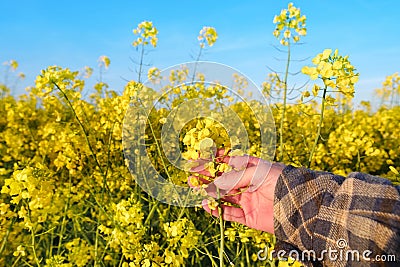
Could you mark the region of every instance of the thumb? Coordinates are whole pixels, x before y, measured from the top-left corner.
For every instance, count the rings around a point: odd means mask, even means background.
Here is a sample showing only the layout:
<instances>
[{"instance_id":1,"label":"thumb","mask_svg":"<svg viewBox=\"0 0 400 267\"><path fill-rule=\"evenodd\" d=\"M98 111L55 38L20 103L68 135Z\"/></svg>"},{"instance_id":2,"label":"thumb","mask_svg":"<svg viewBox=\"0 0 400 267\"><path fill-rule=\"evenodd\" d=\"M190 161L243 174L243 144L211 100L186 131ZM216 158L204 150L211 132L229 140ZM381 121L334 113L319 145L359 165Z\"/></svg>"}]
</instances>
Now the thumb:
<instances>
[{"instance_id":1,"label":"thumb","mask_svg":"<svg viewBox=\"0 0 400 267\"><path fill-rule=\"evenodd\" d=\"M215 186L223 190L228 191L241 188L248 187L250 192L254 191L262 185L267 177L269 172L271 168L271 163L264 161L260 161L258 165L252 166L240 171L236 171L234 170L223 174L218 178L214 182Z\"/></svg>"}]
</instances>

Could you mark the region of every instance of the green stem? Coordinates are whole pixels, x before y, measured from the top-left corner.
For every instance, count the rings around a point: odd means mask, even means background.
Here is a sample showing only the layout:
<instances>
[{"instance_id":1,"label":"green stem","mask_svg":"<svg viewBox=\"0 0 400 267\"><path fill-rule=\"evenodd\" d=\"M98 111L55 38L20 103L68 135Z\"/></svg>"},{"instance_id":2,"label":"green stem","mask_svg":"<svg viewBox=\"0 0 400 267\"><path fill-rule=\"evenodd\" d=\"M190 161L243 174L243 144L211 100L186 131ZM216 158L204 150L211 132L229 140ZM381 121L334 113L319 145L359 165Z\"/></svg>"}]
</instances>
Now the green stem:
<instances>
[{"instance_id":1,"label":"green stem","mask_svg":"<svg viewBox=\"0 0 400 267\"><path fill-rule=\"evenodd\" d=\"M219 265L220 267L224 267L224 227L224 221L222 215L223 215L223 211L221 205L221 201L219 189L217 187L218 199L218 211L219 217L220 235L220 245L219 256L219 260L220 264Z\"/></svg>"},{"instance_id":2,"label":"green stem","mask_svg":"<svg viewBox=\"0 0 400 267\"><path fill-rule=\"evenodd\" d=\"M103 66L103 64L102 64L99 69L99 81L101 84L102 80Z\"/></svg>"},{"instance_id":3,"label":"green stem","mask_svg":"<svg viewBox=\"0 0 400 267\"><path fill-rule=\"evenodd\" d=\"M97 166L98 167L103 179L103 185L101 191L101 205L99 206L101 210L103 210L101 206L104 202L104 199L105 187L107 187L106 178L105 172L104 172L91 144L89 139L89 135L86 129L81 121L78 116L71 102L65 92L60 88L56 82L52 81L52 82L61 93L65 99L68 105L71 109L80 127L84 134L85 140L89 148L91 154ZM99 222L101 216L98 216L96 234L94 258L94 266L98 266L98 244L99 232L98 227L100 223L100 220Z\"/></svg>"},{"instance_id":4,"label":"green stem","mask_svg":"<svg viewBox=\"0 0 400 267\"><path fill-rule=\"evenodd\" d=\"M21 258L22 257L21 253L20 255L18 255L17 259L16 259L11 267L17 266L17 264Z\"/></svg>"},{"instance_id":5,"label":"green stem","mask_svg":"<svg viewBox=\"0 0 400 267\"><path fill-rule=\"evenodd\" d=\"M192 82L191 80L192 84L194 82L197 69L197 65L201 57L202 52L203 48L204 47L200 47L199 53L195 61L194 72L193 70Z\"/></svg>"},{"instance_id":6,"label":"green stem","mask_svg":"<svg viewBox=\"0 0 400 267\"><path fill-rule=\"evenodd\" d=\"M216 266L218 266L213 257L214 257L211 252L206 248L208 247L204 247L205 253L209 258L212 264L212 266L218 267ZM197 249L199 248L194 248ZM199 251L201 252L200 249Z\"/></svg>"},{"instance_id":7,"label":"green stem","mask_svg":"<svg viewBox=\"0 0 400 267\"><path fill-rule=\"evenodd\" d=\"M250 262L249 251L247 244L245 244L245 253L247 266L250 266Z\"/></svg>"},{"instance_id":8,"label":"green stem","mask_svg":"<svg viewBox=\"0 0 400 267\"><path fill-rule=\"evenodd\" d=\"M141 81L141 77L143 65L144 51L144 45L142 42L141 50L141 54L139 66L138 80L139 84Z\"/></svg>"},{"instance_id":9,"label":"green stem","mask_svg":"<svg viewBox=\"0 0 400 267\"><path fill-rule=\"evenodd\" d=\"M59 241L57 251L57 255L60 255L61 251L61 247L63 239L64 231L65 233L65 228L67 212L69 208L70 202L71 190L72 182L71 175L69 175L69 189L67 201L64 207L63 217L61 225L61 229L59 235Z\"/></svg>"},{"instance_id":10,"label":"green stem","mask_svg":"<svg viewBox=\"0 0 400 267\"><path fill-rule=\"evenodd\" d=\"M40 262L38 258L37 257L35 246L36 246L35 241L35 235L32 227L31 232L31 245L33 253L33 255L35 262L38 267L40 266Z\"/></svg>"},{"instance_id":11,"label":"green stem","mask_svg":"<svg viewBox=\"0 0 400 267\"><path fill-rule=\"evenodd\" d=\"M395 92L395 88L394 83L395 85L394 79L392 79L392 85L393 83L392 87L391 96L391 101L390 108L393 108L394 106L394 100Z\"/></svg>"},{"instance_id":12,"label":"green stem","mask_svg":"<svg viewBox=\"0 0 400 267\"><path fill-rule=\"evenodd\" d=\"M147 225L152 217L157 208L158 204L158 202L157 202L155 203L154 203L144 223L144 225Z\"/></svg>"},{"instance_id":13,"label":"green stem","mask_svg":"<svg viewBox=\"0 0 400 267\"><path fill-rule=\"evenodd\" d=\"M84 134L85 138L85 140L88 146L92 156L94 160L102 175L104 176L104 173L102 168L97 158L93 148L89 140L89 135L86 129L81 121L78 116L71 102L66 94L58 85L58 84L53 81L52 83L56 86L56 88L60 91L67 102L68 105L71 109L80 127Z\"/></svg>"},{"instance_id":14,"label":"green stem","mask_svg":"<svg viewBox=\"0 0 400 267\"><path fill-rule=\"evenodd\" d=\"M146 112L145 108L144 110L152 136L154 137L154 141L156 146L157 152L159 154L162 165L167 176L169 180L173 182L173 179L172 179L167 167L167 165L164 160L161 148L159 143L154 129L153 128L152 123L149 118L150 118L150 114ZM178 199L180 204L182 204L182 200L179 196L179 192L177 190L175 186L177 184L173 183L173 186L174 190L179 198ZM139 98L138 100L142 107L145 107L141 100Z\"/></svg>"},{"instance_id":15,"label":"green stem","mask_svg":"<svg viewBox=\"0 0 400 267\"><path fill-rule=\"evenodd\" d=\"M288 55L286 65L284 81L283 108L281 116L280 125L280 154L279 161L283 161L283 155L284 151L283 142L283 133L284 123L286 112L287 99L288 79L289 69L291 57L290 45L290 41L288 44Z\"/></svg>"},{"instance_id":16,"label":"green stem","mask_svg":"<svg viewBox=\"0 0 400 267\"><path fill-rule=\"evenodd\" d=\"M219 215L220 233L220 251L219 255L220 261L220 267L223 267L224 265L224 222L222 218L222 211L221 207L218 207L219 211Z\"/></svg>"},{"instance_id":17,"label":"green stem","mask_svg":"<svg viewBox=\"0 0 400 267\"><path fill-rule=\"evenodd\" d=\"M13 226L17 219L17 217L13 217L13 219L12 219L5 235L3 238L1 247L0 248L0 257L1 257L4 250L6 246L8 239L9 236L13 227Z\"/></svg>"},{"instance_id":18,"label":"green stem","mask_svg":"<svg viewBox=\"0 0 400 267\"><path fill-rule=\"evenodd\" d=\"M307 167L310 168L312 160L316 147L317 146L321 131L323 119L324 119L325 104L325 100L327 89L326 85L323 92L321 108L320 118L318 126L317 134L315 138L313 146L308 160L308 164Z\"/></svg>"}]
</instances>

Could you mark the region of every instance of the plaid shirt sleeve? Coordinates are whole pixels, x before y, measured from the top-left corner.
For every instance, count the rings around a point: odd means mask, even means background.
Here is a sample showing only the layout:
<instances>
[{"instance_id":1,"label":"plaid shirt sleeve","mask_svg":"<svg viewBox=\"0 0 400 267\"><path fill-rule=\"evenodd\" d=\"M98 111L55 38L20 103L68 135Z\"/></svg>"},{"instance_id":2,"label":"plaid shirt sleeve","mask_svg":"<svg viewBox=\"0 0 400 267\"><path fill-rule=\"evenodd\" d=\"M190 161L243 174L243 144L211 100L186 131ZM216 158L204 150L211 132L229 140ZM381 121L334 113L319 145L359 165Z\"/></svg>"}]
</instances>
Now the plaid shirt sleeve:
<instances>
[{"instance_id":1,"label":"plaid shirt sleeve","mask_svg":"<svg viewBox=\"0 0 400 267\"><path fill-rule=\"evenodd\" d=\"M275 255L280 256L276 251L283 250L286 258L289 253L295 256L299 255L298 259L302 261L306 266L400 266L400 188L385 179L361 173L351 173L347 178L330 173L314 171L304 168L296 168L288 165L283 171L278 180L275 191L274 208L274 225L277 242L275 248ZM385 259L388 261L376 261Z\"/></svg>"}]
</instances>

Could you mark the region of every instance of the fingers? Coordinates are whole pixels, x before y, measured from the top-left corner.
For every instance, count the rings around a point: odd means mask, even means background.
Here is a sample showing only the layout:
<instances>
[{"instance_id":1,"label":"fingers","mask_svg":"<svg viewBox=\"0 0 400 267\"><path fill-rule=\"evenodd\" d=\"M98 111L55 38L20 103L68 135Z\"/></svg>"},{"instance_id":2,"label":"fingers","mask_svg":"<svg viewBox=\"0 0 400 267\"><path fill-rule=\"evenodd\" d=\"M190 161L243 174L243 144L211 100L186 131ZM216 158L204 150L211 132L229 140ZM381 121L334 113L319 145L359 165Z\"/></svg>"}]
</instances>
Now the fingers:
<instances>
[{"instance_id":1,"label":"fingers","mask_svg":"<svg viewBox=\"0 0 400 267\"><path fill-rule=\"evenodd\" d=\"M242 224L246 224L245 216L244 211L240 208L225 205L221 204L222 212L222 218L227 221L232 221L237 222ZM203 208L209 213L216 217L219 217L218 209L212 210L210 208L208 204L208 200L204 199L202 203Z\"/></svg>"},{"instance_id":2,"label":"fingers","mask_svg":"<svg viewBox=\"0 0 400 267\"><path fill-rule=\"evenodd\" d=\"M210 196L216 197L218 195L223 196L233 190L237 190L241 188L247 188L248 192L252 192L258 189L265 181L270 171L272 165L269 161L265 161L259 158L248 156L243 156L223 157L221 162L227 162L235 167L233 170L222 174L214 180L214 181L207 190ZM196 172L205 176L211 177L209 172L204 169L204 164L191 168L191 171ZM208 162L203 160L198 160L199 163L203 163ZM219 194L216 193L218 187L220 190ZM210 183L210 181L206 181L205 183Z\"/></svg>"},{"instance_id":3,"label":"fingers","mask_svg":"<svg viewBox=\"0 0 400 267\"><path fill-rule=\"evenodd\" d=\"M234 169L239 170L243 169L247 167L249 163L250 156L246 155L242 155L244 156L229 156L223 157L219 162L226 163L232 167Z\"/></svg>"},{"instance_id":4,"label":"fingers","mask_svg":"<svg viewBox=\"0 0 400 267\"><path fill-rule=\"evenodd\" d=\"M218 149L216 153L216 157L221 157L225 155L225 149L223 148L219 148L221 149Z\"/></svg>"},{"instance_id":5,"label":"fingers","mask_svg":"<svg viewBox=\"0 0 400 267\"><path fill-rule=\"evenodd\" d=\"M208 163L214 159L212 158L216 158L217 159L223 157L225 152L225 149L221 148L222 149L218 149L213 156L214 157L210 156L209 158L199 158L196 160L189 160L189 165L193 164L197 165L192 167L190 169L191 172L197 172L203 174L200 172L204 171L204 164L207 163Z\"/></svg>"},{"instance_id":6,"label":"fingers","mask_svg":"<svg viewBox=\"0 0 400 267\"><path fill-rule=\"evenodd\" d=\"M218 173L217 177L207 190L208 195L215 197L219 196L223 197L225 193L228 193L233 190L237 190L241 188L247 188L248 192L252 192L258 189L265 181L270 171L272 164L271 162L247 155L239 156L226 156L224 148L216 151L216 161L222 163L226 163L232 166L233 170L225 173ZM191 172L195 172L208 177L215 177L215 173L213 176L205 167L206 163L210 163L211 159L199 159L194 162L198 162L198 166L190 168ZM217 187L220 190L217 195Z\"/></svg>"},{"instance_id":7,"label":"fingers","mask_svg":"<svg viewBox=\"0 0 400 267\"><path fill-rule=\"evenodd\" d=\"M214 184L207 180L203 178L195 176L189 176L188 179L188 183L189 187L194 189L197 190L204 190L208 196L209 196L215 199L219 199L224 197L227 193L227 191L222 190L216 187ZM201 186L206 184L206 187Z\"/></svg>"},{"instance_id":8,"label":"fingers","mask_svg":"<svg viewBox=\"0 0 400 267\"><path fill-rule=\"evenodd\" d=\"M228 192L234 189L238 189L247 187L250 192L254 191L262 185L268 176L271 166L272 165L268 162L263 161L259 164L240 171L236 171L234 170L223 174L214 181L215 186L216 186L220 189Z\"/></svg>"},{"instance_id":9,"label":"fingers","mask_svg":"<svg viewBox=\"0 0 400 267\"><path fill-rule=\"evenodd\" d=\"M209 176L210 174L205 168L205 163L211 162L209 161L211 160L201 159L197 159L199 160L194 160L196 161L192 162L197 164L197 166L190 168L190 172L195 172L204 175Z\"/></svg>"},{"instance_id":10,"label":"fingers","mask_svg":"<svg viewBox=\"0 0 400 267\"><path fill-rule=\"evenodd\" d=\"M224 202L230 203L233 204L240 205L241 195L240 191L239 194L233 194L231 191L230 193L224 196L223 196L221 200ZM236 193L238 193L237 191Z\"/></svg>"},{"instance_id":11,"label":"fingers","mask_svg":"<svg viewBox=\"0 0 400 267\"><path fill-rule=\"evenodd\" d=\"M217 153L215 160L220 163L225 163L231 166L233 169L238 170L242 170L248 167L258 165L260 161L263 161L261 159L254 157L246 155L240 156L227 156L223 154L223 150L218 150ZM211 159L199 159L193 162L198 164L197 165L197 166L190 168L190 172L195 172L203 175L211 177L211 175L209 171L205 168L205 164L210 162L213 160Z\"/></svg>"},{"instance_id":12,"label":"fingers","mask_svg":"<svg viewBox=\"0 0 400 267\"><path fill-rule=\"evenodd\" d=\"M245 187L250 185L251 183L251 175L246 175L244 174L249 173L249 169L244 170L240 171L236 171L234 170L223 174L214 181L214 185L220 189L221 189L228 192L234 189L244 188Z\"/></svg>"}]
</instances>

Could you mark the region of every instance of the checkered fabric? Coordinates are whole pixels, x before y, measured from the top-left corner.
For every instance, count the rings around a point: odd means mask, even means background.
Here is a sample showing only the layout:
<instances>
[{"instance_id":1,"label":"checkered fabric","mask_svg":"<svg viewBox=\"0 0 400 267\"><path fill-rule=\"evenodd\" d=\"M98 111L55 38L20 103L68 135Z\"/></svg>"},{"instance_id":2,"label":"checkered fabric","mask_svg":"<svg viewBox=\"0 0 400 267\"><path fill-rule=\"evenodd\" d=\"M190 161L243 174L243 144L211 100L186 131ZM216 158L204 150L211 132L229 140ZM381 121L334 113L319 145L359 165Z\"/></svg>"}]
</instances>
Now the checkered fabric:
<instances>
[{"instance_id":1,"label":"checkered fabric","mask_svg":"<svg viewBox=\"0 0 400 267\"><path fill-rule=\"evenodd\" d=\"M281 249L295 256L297 251L299 259L303 261L305 266L400 266L400 187L392 185L391 181L362 173L351 173L347 178L329 173L288 166L283 171L278 180L275 191L274 210L274 225L277 242L275 249L275 253ZM394 257L397 262L393 262Z\"/></svg>"}]
</instances>

